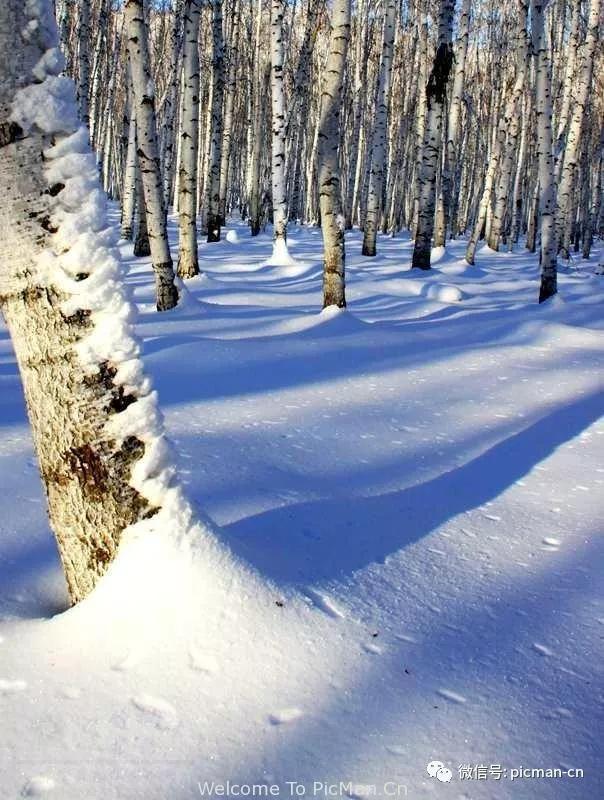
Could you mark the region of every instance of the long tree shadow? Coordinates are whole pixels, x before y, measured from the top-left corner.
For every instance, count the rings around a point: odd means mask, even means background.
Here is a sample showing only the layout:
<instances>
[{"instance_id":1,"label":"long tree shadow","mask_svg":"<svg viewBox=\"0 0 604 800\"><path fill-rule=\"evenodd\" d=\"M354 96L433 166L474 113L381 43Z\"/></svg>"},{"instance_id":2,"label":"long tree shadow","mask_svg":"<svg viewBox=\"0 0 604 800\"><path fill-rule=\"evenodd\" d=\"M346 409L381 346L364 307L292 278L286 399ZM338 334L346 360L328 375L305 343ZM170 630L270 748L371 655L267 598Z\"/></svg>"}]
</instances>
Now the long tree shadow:
<instances>
[{"instance_id":1,"label":"long tree shadow","mask_svg":"<svg viewBox=\"0 0 604 800\"><path fill-rule=\"evenodd\" d=\"M263 573L276 581L290 583L325 580L348 574L373 562L381 562L389 555L420 539L459 514L480 506L498 496L561 445L583 431L604 413L604 392L593 392L561 407L557 407L534 423L493 446L477 457L428 481L398 491L371 497L342 496L278 508L232 523L223 529L231 547Z\"/></svg>"}]
</instances>

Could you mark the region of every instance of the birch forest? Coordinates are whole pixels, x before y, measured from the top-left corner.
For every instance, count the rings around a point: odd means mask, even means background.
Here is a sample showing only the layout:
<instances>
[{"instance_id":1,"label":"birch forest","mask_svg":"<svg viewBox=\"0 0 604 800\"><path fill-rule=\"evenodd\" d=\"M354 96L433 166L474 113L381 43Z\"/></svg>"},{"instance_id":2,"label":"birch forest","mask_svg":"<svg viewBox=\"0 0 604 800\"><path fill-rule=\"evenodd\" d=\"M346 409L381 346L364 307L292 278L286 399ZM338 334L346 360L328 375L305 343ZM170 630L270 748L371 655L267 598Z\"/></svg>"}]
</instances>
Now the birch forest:
<instances>
[{"instance_id":1,"label":"birch forest","mask_svg":"<svg viewBox=\"0 0 604 800\"><path fill-rule=\"evenodd\" d=\"M601 0L0 0L0 800L192 800L196 798L568 800L602 799L602 650L604 615L604 391L604 58Z\"/></svg>"},{"instance_id":2,"label":"birch forest","mask_svg":"<svg viewBox=\"0 0 604 800\"><path fill-rule=\"evenodd\" d=\"M67 73L77 84L80 116L89 127L105 191L121 205L123 237L132 239L137 253L151 252L156 277L158 309L170 308L177 302L172 275L188 278L204 270L197 257L197 239L218 242L226 218L237 214L248 223L253 237L271 223L274 231L274 263L288 264L287 222L322 226L324 242L324 305L345 306L345 231L356 226L363 231L363 255L376 256L378 231L393 236L408 230L414 239L413 268L429 270L432 248L446 246L451 239L468 237L466 261L474 265L477 244L484 239L492 250L539 250L541 269L540 302L556 293L557 261L589 256L594 238L603 234L602 185L604 142L604 83L599 35L601 0L507 0L501 6L483 2L364 0L328 3L320 0L126 2L55 0ZM174 211L179 221L178 262L173 267L166 248L165 213Z\"/></svg>"}]
</instances>

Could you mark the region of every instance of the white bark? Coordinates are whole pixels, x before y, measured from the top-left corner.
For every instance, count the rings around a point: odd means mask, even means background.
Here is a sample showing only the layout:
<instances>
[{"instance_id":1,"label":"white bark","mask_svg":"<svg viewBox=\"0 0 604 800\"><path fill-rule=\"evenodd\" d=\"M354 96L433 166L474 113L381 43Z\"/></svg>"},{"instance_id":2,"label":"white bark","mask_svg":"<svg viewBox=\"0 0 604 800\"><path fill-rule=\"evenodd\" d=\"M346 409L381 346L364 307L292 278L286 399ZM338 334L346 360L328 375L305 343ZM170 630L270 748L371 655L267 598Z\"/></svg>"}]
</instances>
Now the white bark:
<instances>
[{"instance_id":1,"label":"white bark","mask_svg":"<svg viewBox=\"0 0 604 800\"><path fill-rule=\"evenodd\" d=\"M185 0L184 15L184 40L182 105L180 126L179 195L178 207L179 219L179 242L178 275L183 278L191 278L199 273L196 218L197 214L197 176L199 133L199 114L200 66L198 40L201 4L201 0Z\"/></svg>"},{"instance_id":2,"label":"white bark","mask_svg":"<svg viewBox=\"0 0 604 800\"><path fill-rule=\"evenodd\" d=\"M557 292L557 253L555 228L556 196L554 178L554 168L552 126L551 71L549 48L545 26L545 11L549 0L532 0L533 49L536 63L535 67L536 75L535 86L537 121L537 140L541 247L540 251L541 279L539 302L543 302Z\"/></svg>"},{"instance_id":3,"label":"white bark","mask_svg":"<svg viewBox=\"0 0 604 800\"><path fill-rule=\"evenodd\" d=\"M436 198L436 184L438 164L441 150L443 117L450 71L453 63L452 38L454 0L440 0L439 7L437 48L431 73L426 88L426 97L428 113L424 142L420 181L418 225L415 240L412 264L414 268L429 269L430 265Z\"/></svg>"},{"instance_id":4,"label":"white bark","mask_svg":"<svg viewBox=\"0 0 604 800\"><path fill-rule=\"evenodd\" d=\"M138 349L125 318L127 312L116 254L107 247L105 200L99 186L96 165L83 128L75 134L77 105L73 84L65 78L57 79L50 61L41 62L43 53L58 43L50 3L25 4L20 0L4 0L0 6L0 190L4 201L0 206L0 307L7 322L19 366L52 527L56 537L72 603L86 597L112 562L126 527L159 511L141 486L133 487L133 468L147 468L142 462L162 441L134 433L126 408L142 402L151 416L157 412L137 358ZM86 197L84 209L76 199Z\"/></svg>"},{"instance_id":5,"label":"white bark","mask_svg":"<svg viewBox=\"0 0 604 800\"><path fill-rule=\"evenodd\" d=\"M321 221L324 247L323 306L345 307L345 264L344 221L340 206L340 185L338 163L340 139L339 122L343 79L350 32L350 0L334 0L332 14L330 48L322 85L319 139L319 182Z\"/></svg>"},{"instance_id":6,"label":"white bark","mask_svg":"<svg viewBox=\"0 0 604 800\"><path fill-rule=\"evenodd\" d=\"M469 37L471 0L462 0L460 16L457 47L455 53L455 67L448 118L447 131L447 137L442 175L442 189L444 224L444 240L450 235L457 236L457 212L459 187L458 150L460 142L460 126L462 103L465 85L466 62Z\"/></svg>"},{"instance_id":7,"label":"white bark","mask_svg":"<svg viewBox=\"0 0 604 800\"><path fill-rule=\"evenodd\" d=\"M376 240L382 203L386 156L386 137L390 96L391 75L397 5L394 0L386 0L384 19L382 56L376 105L377 109L370 156L371 162L367 203L362 252L366 256L376 256Z\"/></svg>"},{"instance_id":8,"label":"white bark","mask_svg":"<svg viewBox=\"0 0 604 800\"><path fill-rule=\"evenodd\" d=\"M225 84L224 63L224 47L222 25L222 0L212 0L212 51L213 55L212 82L212 102L211 107L212 121L209 157L207 237L208 242L216 242L220 241L221 220L220 215L220 182L223 121L222 110Z\"/></svg>"},{"instance_id":9,"label":"white bark","mask_svg":"<svg viewBox=\"0 0 604 800\"><path fill-rule=\"evenodd\" d=\"M285 169L285 136L286 124L283 68L284 64L283 30L284 0L271 0L271 99L272 121L271 157L272 195L274 235L274 255L284 252L287 235L287 207Z\"/></svg>"},{"instance_id":10,"label":"white bark","mask_svg":"<svg viewBox=\"0 0 604 800\"><path fill-rule=\"evenodd\" d=\"M567 258L569 253L573 214L575 207L575 193L577 166L579 158L582 128L586 120L593 73L594 56L598 37L601 0L590 0L590 10L585 41L582 49L578 88L574 97L574 104L565 148L560 158L563 158L563 164L558 192L558 246Z\"/></svg>"},{"instance_id":11,"label":"white bark","mask_svg":"<svg viewBox=\"0 0 604 800\"><path fill-rule=\"evenodd\" d=\"M167 235L166 214L163 199L163 190L157 138L154 102L154 88L149 61L146 25L143 10L143 0L126 0L124 8L137 128L137 146L143 185L152 262L156 281L156 298L158 310L168 310L176 305L178 296L174 281L174 273Z\"/></svg>"}]
</instances>

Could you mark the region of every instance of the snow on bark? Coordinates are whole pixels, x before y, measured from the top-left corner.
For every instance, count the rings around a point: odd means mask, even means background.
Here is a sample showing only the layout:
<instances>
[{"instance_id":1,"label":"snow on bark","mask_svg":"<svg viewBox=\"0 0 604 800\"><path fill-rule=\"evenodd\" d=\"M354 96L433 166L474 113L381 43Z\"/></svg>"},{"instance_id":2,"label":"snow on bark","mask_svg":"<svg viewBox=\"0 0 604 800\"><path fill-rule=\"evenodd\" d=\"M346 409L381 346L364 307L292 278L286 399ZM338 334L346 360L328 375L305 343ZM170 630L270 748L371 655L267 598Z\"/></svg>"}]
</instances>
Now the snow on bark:
<instances>
[{"instance_id":1,"label":"snow on bark","mask_svg":"<svg viewBox=\"0 0 604 800\"><path fill-rule=\"evenodd\" d=\"M123 277L107 219L105 197L99 185L96 161L88 143L88 130L77 127L75 91L72 82L55 74L63 65L52 55L57 33L49 3L38 0L7 0L0 7L0 189L5 202L0 207L0 306L7 322L18 361L42 477L46 489L50 522L56 536L71 599L75 603L87 595L110 565L127 528L159 512L173 479L154 391L143 372L138 345L131 330L132 309L123 294Z\"/></svg>"}]
</instances>

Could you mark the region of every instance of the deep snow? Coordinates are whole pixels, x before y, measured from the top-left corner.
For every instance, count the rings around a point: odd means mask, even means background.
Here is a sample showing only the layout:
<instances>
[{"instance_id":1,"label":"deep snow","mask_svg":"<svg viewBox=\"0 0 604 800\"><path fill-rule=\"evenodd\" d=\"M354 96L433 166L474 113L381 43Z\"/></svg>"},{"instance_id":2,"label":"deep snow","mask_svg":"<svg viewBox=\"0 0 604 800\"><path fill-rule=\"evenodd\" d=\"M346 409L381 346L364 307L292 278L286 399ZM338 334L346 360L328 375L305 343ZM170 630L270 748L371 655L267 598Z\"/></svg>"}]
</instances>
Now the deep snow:
<instances>
[{"instance_id":1,"label":"deep snow","mask_svg":"<svg viewBox=\"0 0 604 800\"><path fill-rule=\"evenodd\" d=\"M380 237L378 258L361 258L358 232L347 235L349 311L320 311L320 230L292 228L288 241L293 266L270 266L270 235L251 239L245 227L233 222L223 243L199 246L203 276L189 282L187 298L174 312L155 313L149 261L133 259L123 242L129 282L141 311L138 328L187 494L219 526L216 538L200 532L199 543L170 535L187 526L176 511L159 529L131 539L100 588L77 608L62 614L67 599L44 505L13 355L5 327L0 328L0 797L41 796L66 800L186 800L200 796L198 781L279 784L282 798L298 780L313 797L313 781L343 785L342 794L385 796L396 783L412 798L591 800L601 795L603 584L602 345L604 278L593 276L595 262L576 262L560 279L560 296L539 308L536 257L479 250L476 268L465 267L462 242L452 243L428 276L410 272L411 241ZM584 769L584 778L510 778L509 770L519 768ZM508 768L503 778L461 780L458 767L470 764ZM453 772L449 785L430 776L425 767L437 759Z\"/></svg>"}]
</instances>

